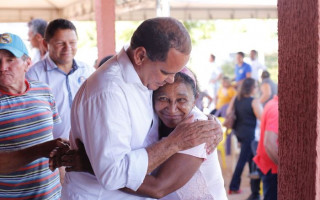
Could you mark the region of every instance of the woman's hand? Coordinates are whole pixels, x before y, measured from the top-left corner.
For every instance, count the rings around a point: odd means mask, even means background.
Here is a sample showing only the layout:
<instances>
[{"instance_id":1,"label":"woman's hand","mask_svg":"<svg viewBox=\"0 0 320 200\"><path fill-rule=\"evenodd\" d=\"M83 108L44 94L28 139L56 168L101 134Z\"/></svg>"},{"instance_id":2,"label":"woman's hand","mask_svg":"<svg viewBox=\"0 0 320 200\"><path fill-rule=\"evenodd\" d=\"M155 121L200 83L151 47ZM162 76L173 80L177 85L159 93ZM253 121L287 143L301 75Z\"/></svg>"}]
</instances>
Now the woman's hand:
<instances>
[{"instance_id":1,"label":"woman's hand","mask_svg":"<svg viewBox=\"0 0 320 200\"><path fill-rule=\"evenodd\" d=\"M188 117L181 122L168 137L168 139L174 141L177 146L179 151L188 149L194 147L203 143L206 143L207 153L209 154L213 152L217 145L221 142L222 138L222 128L220 124L216 118L211 117L207 120L190 122L194 120L192 116Z\"/></svg>"}]
</instances>

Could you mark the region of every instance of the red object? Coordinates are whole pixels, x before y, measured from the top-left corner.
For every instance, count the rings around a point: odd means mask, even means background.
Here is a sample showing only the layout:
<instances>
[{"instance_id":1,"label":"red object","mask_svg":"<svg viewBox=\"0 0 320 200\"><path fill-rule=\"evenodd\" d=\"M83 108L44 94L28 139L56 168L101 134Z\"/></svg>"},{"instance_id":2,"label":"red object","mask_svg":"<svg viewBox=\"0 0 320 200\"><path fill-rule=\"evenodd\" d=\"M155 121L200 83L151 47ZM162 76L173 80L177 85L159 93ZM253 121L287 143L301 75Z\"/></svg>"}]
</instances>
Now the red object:
<instances>
[{"instance_id":1,"label":"red object","mask_svg":"<svg viewBox=\"0 0 320 200\"><path fill-rule=\"evenodd\" d=\"M278 121L279 117L278 106L278 96L275 96L271 101L267 103L264 109L261 120L261 132L260 139L257 150L257 154L253 159L263 174L267 174L270 169L271 169L271 173L276 174L278 170L278 166L270 159L265 150L264 143L265 130L266 131L270 131L274 132L278 134L279 125Z\"/></svg>"},{"instance_id":2,"label":"red object","mask_svg":"<svg viewBox=\"0 0 320 200\"><path fill-rule=\"evenodd\" d=\"M242 193L242 190L229 190L228 193L230 195L234 194L238 194Z\"/></svg>"}]
</instances>

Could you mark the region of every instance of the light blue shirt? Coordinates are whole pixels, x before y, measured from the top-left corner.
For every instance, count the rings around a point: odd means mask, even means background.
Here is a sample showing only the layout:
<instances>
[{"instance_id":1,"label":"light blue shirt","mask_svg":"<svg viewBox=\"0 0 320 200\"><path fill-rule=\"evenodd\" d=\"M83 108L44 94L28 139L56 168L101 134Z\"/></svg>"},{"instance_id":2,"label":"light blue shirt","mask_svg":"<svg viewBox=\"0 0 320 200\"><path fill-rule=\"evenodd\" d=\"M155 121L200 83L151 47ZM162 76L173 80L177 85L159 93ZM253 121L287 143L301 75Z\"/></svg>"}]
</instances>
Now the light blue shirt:
<instances>
[{"instance_id":1,"label":"light blue shirt","mask_svg":"<svg viewBox=\"0 0 320 200\"><path fill-rule=\"evenodd\" d=\"M27 79L39 81L48 84L52 91L55 97L57 108L62 120L62 123L56 126L54 126L53 133L54 138L64 138L69 139L69 134L71 126L70 121L70 112L73 100L78 90L84 81L94 72L94 68L90 67L83 63L75 60L73 60L73 66L71 71L67 74L57 67L48 54L46 58L34 64L27 73Z\"/></svg>"}]
</instances>

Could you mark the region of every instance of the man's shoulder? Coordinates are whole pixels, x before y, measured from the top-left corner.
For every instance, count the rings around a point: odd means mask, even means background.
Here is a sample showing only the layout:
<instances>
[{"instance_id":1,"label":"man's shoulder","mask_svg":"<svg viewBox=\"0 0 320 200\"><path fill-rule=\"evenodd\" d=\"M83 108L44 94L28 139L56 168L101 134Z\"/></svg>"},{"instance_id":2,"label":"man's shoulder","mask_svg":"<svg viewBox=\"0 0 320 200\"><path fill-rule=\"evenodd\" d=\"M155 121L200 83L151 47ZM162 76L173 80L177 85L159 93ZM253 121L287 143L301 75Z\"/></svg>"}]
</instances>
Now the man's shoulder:
<instances>
[{"instance_id":1,"label":"man's shoulder","mask_svg":"<svg viewBox=\"0 0 320 200\"><path fill-rule=\"evenodd\" d=\"M29 83L30 87L30 91L41 91L51 93L51 89L50 88L46 83L38 81L32 80L30 80Z\"/></svg>"},{"instance_id":2,"label":"man's shoulder","mask_svg":"<svg viewBox=\"0 0 320 200\"><path fill-rule=\"evenodd\" d=\"M79 60L75 60L76 64L80 70L77 70L82 74L90 75L96 70L92 67L91 67L86 63Z\"/></svg>"}]
</instances>

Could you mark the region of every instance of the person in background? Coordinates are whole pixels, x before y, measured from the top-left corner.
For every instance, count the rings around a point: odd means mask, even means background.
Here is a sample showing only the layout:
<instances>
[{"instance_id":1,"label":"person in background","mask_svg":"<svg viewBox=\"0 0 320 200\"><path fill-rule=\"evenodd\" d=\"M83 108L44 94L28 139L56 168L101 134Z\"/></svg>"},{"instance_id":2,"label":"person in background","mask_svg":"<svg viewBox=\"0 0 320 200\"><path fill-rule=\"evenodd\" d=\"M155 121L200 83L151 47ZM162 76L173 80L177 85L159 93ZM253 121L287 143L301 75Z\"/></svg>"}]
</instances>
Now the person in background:
<instances>
[{"instance_id":1,"label":"person in background","mask_svg":"<svg viewBox=\"0 0 320 200\"><path fill-rule=\"evenodd\" d=\"M109 55L101 59L101 61L99 63L98 68L102 66L105 62L112 58L114 55Z\"/></svg>"},{"instance_id":2,"label":"person in background","mask_svg":"<svg viewBox=\"0 0 320 200\"><path fill-rule=\"evenodd\" d=\"M47 85L39 82L29 81L25 79L25 74L31 63L28 51L20 37L10 33L0 34L0 141L0 158L1 162L0 187L0 199L49 199L56 200L60 199L60 192L61 188L58 171L50 172L48 158L50 151L57 145L56 142L47 142L53 139L52 129L55 124L60 123L61 120L56 110L54 97Z\"/></svg>"},{"instance_id":3,"label":"person in background","mask_svg":"<svg viewBox=\"0 0 320 200\"><path fill-rule=\"evenodd\" d=\"M217 94L216 101L216 108L217 110L221 109L224 105L229 104L231 100L232 100L235 95L236 97L237 92L233 86L232 87L231 80L228 78L230 77L225 76L222 80L222 85L219 90Z\"/></svg>"},{"instance_id":4,"label":"person in background","mask_svg":"<svg viewBox=\"0 0 320 200\"><path fill-rule=\"evenodd\" d=\"M240 86L244 79L251 77L252 69L250 65L244 62L244 56L245 56L243 52L238 52L236 55L235 75L235 79L237 86L237 87L241 87Z\"/></svg>"},{"instance_id":5,"label":"person in background","mask_svg":"<svg viewBox=\"0 0 320 200\"><path fill-rule=\"evenodd\" d=\"M210 55L209 60L210 68L212 68L212 72L211 77L209 83L212 84L213 90L213 97L216 97L216 95L218 91L220 85L220 81L222 77L222 71L221 67L217 65L215 61L216 59L215 55L211 54Z\"/></svg>"},{"instance_id":6,"label":"person in background","mask_svg":"<svg viewBox=\"0 0 320 200\"><path fill-rule=\"evenodd\" d=\"M74 59L77 51L77 40L78 40L76 28L73 23L65 19L57 19L50 22L46 30L44 43L48 50L48 56L43 60L35 64L27 73L27 78L30 80L35 80L43 82L49 85L56 99L57 106L62 120L62 123L55 127L53 131L54 138L62 138L69 139L70 125L70 112L73 99L82 84L94 71L93 67L88 67L86 64Z\"/></svg>"},{"instance_id":7,"label":"person in background","mask_svg":"<svg viewBox=\"0 0 320 200\"><path fill-rule=\"evenodd\" d=\"M64 19L56 19L49 23L46 30L44 43L48 50L48 56L34 65L27 73L27 78L30 80L34 80L43 82L49 85L56 99L57 106L62 120L62 123L54 127L53 132L53 138L60 138L69 139L69 135L71 127L70 117L70 113L73 99L82 84L94 71L94 69L81 62L74 59L77 51L77 41L78 39L76 29L72 22ZM65 172L63 168L60 168L60 174L61 182L63 183Z\"/></svg>"},{"instance_id":8,"label":"person in background","mask_svg":"<svg viewBox=\"0 0 320 200\"><path fill-rule=\"evenodd\" d=\"M250 65L252 69L252 78L256 80L257 81L259 81L260 75L263 70L266 70L266 67L259 62L258 59L258 52L255 50L251 50L250 53Z\"/></svg>"},{"instance_id":9,"label":"person in background","mask_svg":"<svg viewBox=\"0 0 320 200\"><path fill-rule=\"evenodd\" d=\"M261 76L262 82L260 86L261 95L260 98L260 103L264 106L265 106L267 102L271 100L276 94L277 96L278 91L277 84L274 83L270 78L270 73L267 71L263 71L262 75Z\"/></svg>"},{"instance_id":10,"label":"person in background","mask_svg":"<svg viewBox=\"0 0 320 200\"><path fill-rule=\"evenodd\" d=\"M44 59L45 56L47 52L47 49L43 42L44 38L45 31L47 26L47 21L46 21L42 19L32 19L32 20L28 22L28 29L29 27L28 34L28 40L29 40L32 47L37 49L37 50L33 58L32 59L32 64L34 64L39 61L43 59Z\"/></svg>"},{"instance_id":11,"label":"person in background","mask_svg":"<svg viewBox=\"0 0 320 200\"><path fill-rule=\"evenodd\" d=\"M262 112L262 107L257 98L254 98L257 92L257 84L255 80L251 78L246 78L241 85L238 95L230 102L230 105L234 105L228 107L227 113L231 113L231 112L234 107L236 118L234 128L235 134L238 140L241 145L241 149L238 161L234 172L232 178L229 188L229 194L236 194L242 192L239 190L241 181L241 175L243 171L245 165L248 161L250 172L252 171L252 163L253 153L251 149L251 144L255 137L255 131L257 119L261 120L260 119ZM246 200L259 200L260 198L259 190L260 186L260 179L251 179L250 183L251 187L251 196Z\"/></svg>"},{"instance_id":12,"label":"person in background","mask_svg":"<svg viewBox=\"0 0 320 200\"><path fill-rule=\"evenodd\" d=\"M254 162L258 165L260 174L263 184L264 200L277 200L277 181L278 163L279 159L278 154L278 132L279 126L278 121L279 117L278 102L278 96L274 96L273 99L268 102L264 108L261 121L261 137L258 146L257 155L253 158Z\"/></svg>"}]
</instances>

